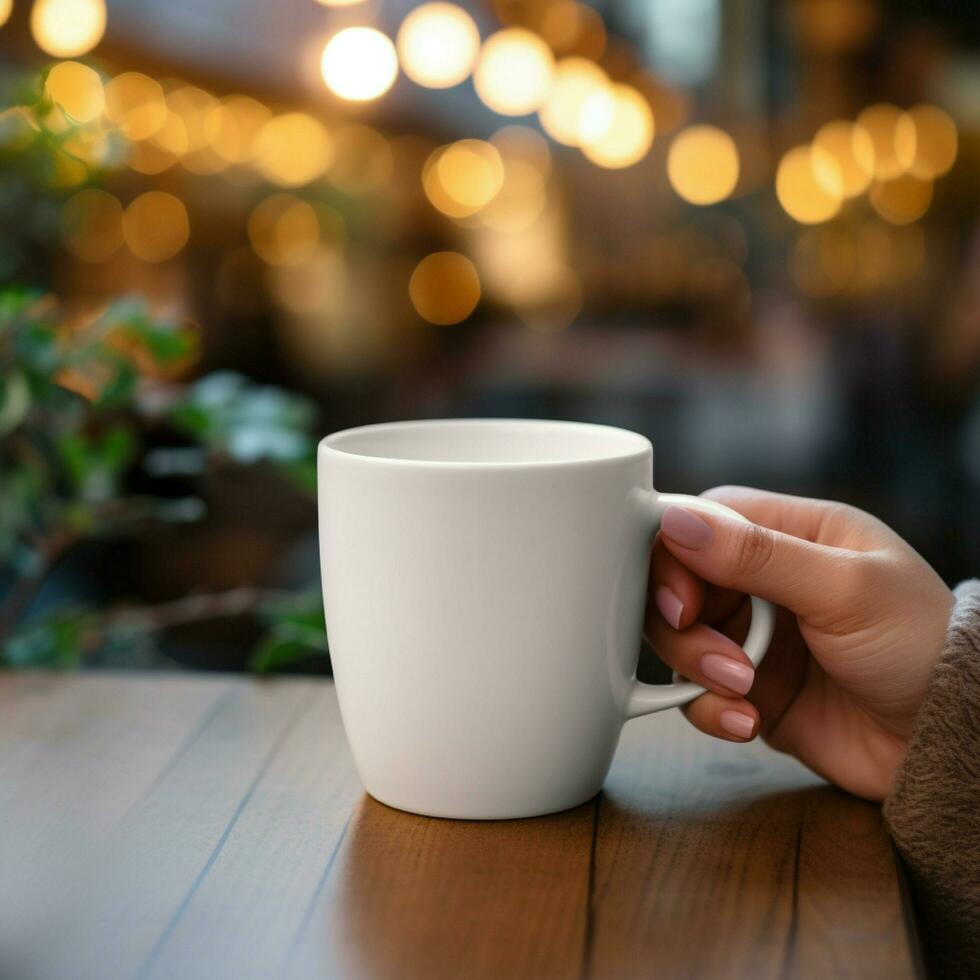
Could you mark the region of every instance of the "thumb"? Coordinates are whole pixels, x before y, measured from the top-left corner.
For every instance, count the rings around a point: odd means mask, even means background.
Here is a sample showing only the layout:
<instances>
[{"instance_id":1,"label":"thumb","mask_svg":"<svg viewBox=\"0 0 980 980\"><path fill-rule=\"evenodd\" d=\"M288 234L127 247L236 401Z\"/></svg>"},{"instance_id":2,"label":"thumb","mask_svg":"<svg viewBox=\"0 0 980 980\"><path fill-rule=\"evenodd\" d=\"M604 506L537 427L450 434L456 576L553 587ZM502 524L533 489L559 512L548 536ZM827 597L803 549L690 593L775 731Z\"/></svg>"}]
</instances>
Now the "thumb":
<instances>
[{"instance_id":1,"label":"thumb","mask_svg":"<svg viewBox=\"0 0 980 980\"><path fill-rule=\"evenodd\" d=\"M844 584L848 567L859 556L855 553L819 544L735 518L704 511L693 504L689 506L671 505L664 511L660 530L663 543L683 564L702 578L715 585L755 595L785 607L805 618L826 614L828 603L834 603L834 592Z\"/></svg>"}]
</instances>

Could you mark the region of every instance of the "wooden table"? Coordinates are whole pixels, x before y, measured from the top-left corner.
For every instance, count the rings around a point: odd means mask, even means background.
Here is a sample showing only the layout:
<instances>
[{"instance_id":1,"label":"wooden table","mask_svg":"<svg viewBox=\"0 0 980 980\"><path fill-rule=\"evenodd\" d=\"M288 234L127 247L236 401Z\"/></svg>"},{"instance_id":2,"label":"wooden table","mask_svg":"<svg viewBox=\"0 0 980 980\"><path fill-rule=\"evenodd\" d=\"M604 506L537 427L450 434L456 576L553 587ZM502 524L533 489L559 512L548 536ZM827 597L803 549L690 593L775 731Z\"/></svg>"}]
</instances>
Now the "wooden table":
<instances>
[{"instance_id":1,"label":"wooden table","mask_svg":"<svg viewBox=\"0 0 980 980\"><path fill-rule=\"evenodd\" d=\"M495 980L566 978L734 977L901 978L920 974L893 853L876 808L821 784L797 764L764 748L721 743L697 734L676 711L628 723L603 795L576 810L539 819L491 823L443 821L396 812L365 796L352 766L332 684L314 680L255 681L225 676L96 674L64 676L0 674L0 976L6 980L326 978L491 978Z\"/></svg>"}]
</instances>

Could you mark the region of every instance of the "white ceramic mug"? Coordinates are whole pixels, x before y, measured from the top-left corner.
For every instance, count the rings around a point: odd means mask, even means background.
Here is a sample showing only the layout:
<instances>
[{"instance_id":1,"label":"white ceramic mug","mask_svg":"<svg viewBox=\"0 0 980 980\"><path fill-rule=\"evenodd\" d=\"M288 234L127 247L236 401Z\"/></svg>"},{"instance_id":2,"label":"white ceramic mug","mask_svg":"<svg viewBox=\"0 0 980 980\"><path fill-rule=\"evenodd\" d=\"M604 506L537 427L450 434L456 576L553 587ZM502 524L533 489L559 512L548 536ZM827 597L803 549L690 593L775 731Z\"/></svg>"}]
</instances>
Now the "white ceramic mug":
<instances>
[{"instance_id":1,"label":"white ceramic mug","mask_svg":"<svg viewBox=\"0 0 980 980\"><path fill-rule=\"evenodd\" d=\"M446 420L375 425L338 432L320 442L318 466L321 566L328 637L342 717L357 767L368 792L384 804L426 815L475 819L527 817L577 806L600 791L626 719L689 702L704 691L694 684L648 685L635 680L647 590L649 549L663 512L670 503L745 519L715 502L652 490L652 446L646 438L625 430L592 424L517 420ZM744 648L754 664L760 661L772 636L773 607L753 597L751 626Z\"/></svg>"}]
</instances>

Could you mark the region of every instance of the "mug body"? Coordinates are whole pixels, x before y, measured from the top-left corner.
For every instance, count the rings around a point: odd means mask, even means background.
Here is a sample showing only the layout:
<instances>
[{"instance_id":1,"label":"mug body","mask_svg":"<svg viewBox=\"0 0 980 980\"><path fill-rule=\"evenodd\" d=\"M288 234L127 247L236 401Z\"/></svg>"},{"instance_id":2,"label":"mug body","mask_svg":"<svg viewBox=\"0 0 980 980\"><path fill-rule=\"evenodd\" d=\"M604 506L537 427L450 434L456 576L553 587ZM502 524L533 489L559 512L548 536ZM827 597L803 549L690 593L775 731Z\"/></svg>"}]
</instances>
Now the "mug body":
<instances>
[{"instance_id":1,"label":"mug body","mask_svg":"<svg viewBox=\"0 0 980 980\"><path fill-rule=\"evenodd\" d=\"M431 816L487 819L531 816L577 806L600 790L618 741L640 645L650 538L632 504L637 489L651 490L653 449L645 438L625 430L575 423L505 420L454 420L370 426L333 434L320 443L318 469L321 567L328 638L341 711L355 761L367 792L385 804Z\"/></svg>"}]
</instances>

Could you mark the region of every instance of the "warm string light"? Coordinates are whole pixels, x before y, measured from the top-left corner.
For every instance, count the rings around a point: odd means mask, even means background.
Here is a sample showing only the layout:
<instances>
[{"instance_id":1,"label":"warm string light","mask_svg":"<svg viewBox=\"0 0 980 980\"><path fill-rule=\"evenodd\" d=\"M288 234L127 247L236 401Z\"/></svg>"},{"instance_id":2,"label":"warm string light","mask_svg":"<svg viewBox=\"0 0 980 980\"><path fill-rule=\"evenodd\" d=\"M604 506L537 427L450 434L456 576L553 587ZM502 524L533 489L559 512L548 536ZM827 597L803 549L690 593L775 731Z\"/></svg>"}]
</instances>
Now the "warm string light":
<instances>
[{"instance_id":1,"label":"warm string light","mask_svg":"<svg viewBox=\"0 0 980 980\"><path fill-rule=\"evenodd\" d=\"M444 251L428 255L417 265L410 278L409 287L410 299L419 316L430 323L437 325L452 325L465 320L475 309L481 295L480 279L475 266L468 258L456 252Z\"/></svg>"},{"instance_id":2,"label":"warm string light","mask_svg":"<svg viewBox=\"0 0 980 980\"><path fill-rule=\"evenodd\" d=\"M31 11L30 26L35 41L41 49L51 56L61 58L71 58L86 54L96 46L103 37L106 26L106 9L104 0L35 0Z\"/></svg>"},{"instance_id":3,"label":"warm string light","mask_svg":"<svg viewBox=\"0 0 980 980\"><path fill-rule=\"evenodd\" d=\"M897 225L913 223L926 213L933 197L932 182L948 172L955 162L959 138L954 121L938 107L922 104L905 111L887 103L877 103L860 112L855 122L836 120L821 126L810 144L794 148L784 155L776 174L776 195L787 214L802 224L817 224L830 220L840 212L844 203L866 192L872 208L887 222Z\"/></svg>"},{"instance_id":4,"label":"warm string light","mask_svg":"<svg viewBox=\"0 0 980 980\"><path fill-rule=\"evenodd\" d=\"M336 33L324 47L320 66L326 86L347 101L371 101L389 90L401 68L414 83L436 89L458 85L472 73L476 93L487 106L503 116L537 113L542 127L557 143L579 147L587 159L604 168L627 168L647 156L656 128L649 95L628 84L615 84L578 43L570 26L582 19L573 0L557 0L537 32L508 26L482 43L473 18L455 3L431 2L414 9L402 22L395 46L384 33L369 27L350 27ZM100 126L103 115L130 142L130 167L153 175L180 161L191 172L205 175L248 163L266 180L283 188L296 188L324 178L348 195L375 193L390 181L394 167L390 143L369 127L354 125L331 131L303 112L273 113L247 95L219 99L191 85L164 90L158 82L132 71L104 81L93 68L68 59L54 66L46 78L45 93L71 124ZM775 195L788 215L800 224L822 225L838 215L847 202L864 194L878 216L895 226L911 225L925 214L933 198L933 182L954 166L959 139L953 119L935 106L922 105L906 110L881 102L862 111L855 121L835 120L819 128L811 143L792 148L780 161L775 174ZM509 127L530 145L544 147L544 161L504 151L504 141L459 140L435 151L424 166L423 186L431 204L448 217L495 232L515 233L534 225L547 203L548 145L529 129ZM182 249L190 232L185 207L176 197L141 195L124 212L114 198L75 197L64 215L66 247L85 261L105 261L123 240L134 254L148 262L166 261ZM730 135L712 126L692 126L675 136L667 156L667 175L676 194L691 203L710 206L731 196L740 178L739 149ZM282 193L258 205L248 225L255 254L274 267L299 266L320 246L319 215L309 203ZM67 59L96 45L105 29L104 0L35 0L31 27L43 49ZM74 134L65 144L78 159L65 161L55 178L63 187L83 182L90 166L109 165L113 153L104 132ZM465 280L457 260L437 261L435 270L453 268ZM87 239L79 230L87 223L102 230ZM556 64L552 50L566 53Z\"/></svg>"},{"instance_id":5,"label":"warm string light","mask_svg":"<svg viewBox=\"0 0 980 980\"><path fill-rule=\"evenodd\" d=\"M321 57L321 73L326 86L337 96L348 101L371 101L383 95L394 83L398 70L398 60L394 44L383 32L369 27L348 27L337 33L325 44Z\"/></svg>"},{"instance_id":6,"label":"warm string light","mask_svg":"<svg viewBox=\"0 0 980 980\"><path fill-rule=\"evenodd\" d=\"M550 93L554 72L554 60L550 48L536 34L522 28L505 28L492 35L484 43L474 73L474 86L477 94L487 107L502 115L515 116L528 115L541 107Z\"/></svg>"},{"instance_id":7,"label":"warm string light","mask_svg":"<svg viewBox=\"0 0 980 980\"><path fill-rule=\"evenodd\" d=\"M56 104L74 121L82 124L92 122L102 115L105 109L105 93L101 77L94 69L77 62L66 61L53 66L45 80L45 94Z\"/></svg>"},{"instance_id":8,"label":"warm string light","mask_svg":"<svg viewBox=\"0 0 980 980\"><path fill-rule=\"evenodd\" d=\"M402 69L410 79L421 86L437 89L449 88L463 82L472 71L480 49L479 31L472 17L464 10L455 4L443 2L430 2L417 7L403 21L397 35L397 52Z\"/></svg>"},{"instance_id":9,"label":"warm string light","mask_svg":"<svg viewBox=\"0 0 980 980\"><path fill-rule=\"evenodd\" d=\"M729 134L714 126L698 125L684 130L675 137L668 152L667 167L668 178L677 195L690 203L701 205L715 204L729 197L737 185L740 169L738 151L734 141Z\"/></svg>"}]
</instances>

